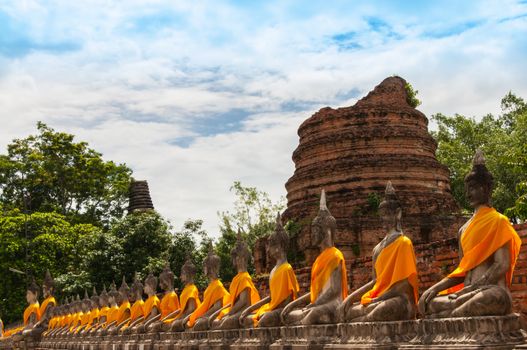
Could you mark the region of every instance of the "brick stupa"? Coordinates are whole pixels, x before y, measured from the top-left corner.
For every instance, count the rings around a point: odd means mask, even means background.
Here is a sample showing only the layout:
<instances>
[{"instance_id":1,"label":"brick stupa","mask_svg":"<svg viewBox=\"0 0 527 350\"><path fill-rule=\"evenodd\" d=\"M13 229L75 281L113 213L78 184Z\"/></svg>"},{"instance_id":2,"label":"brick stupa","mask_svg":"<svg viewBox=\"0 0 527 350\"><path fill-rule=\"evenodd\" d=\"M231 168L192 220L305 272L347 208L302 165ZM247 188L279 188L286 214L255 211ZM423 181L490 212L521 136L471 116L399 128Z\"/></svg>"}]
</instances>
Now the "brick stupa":
<instances>
[{"instance_id":1,"label":"brick stupa","mask_svg":"<svg viewBox=\"0 0 527 350\"><path fill-rule=\"evenodd\" d=\"M130 183L129 192L129 201L128 214L139 211L149 211L154 209L154 207L151 198L148 184L146 180L138 181L134 180Z\"/></svg>"},{"instance_id":2,"label":"brick stupa","mask_svg":"<svg viewBox=\"0 0 527 350\"><path fill-rule=\"evenodd\" d=\"M448 168L437 161L435 154L437 144L428 131L428 121L425 115L409 105L405 79L398 77L389 77L353 106L335 109L326 106L302 123L298 131L300 138L299 145L293 154L295 169L294 175L286 183L288 205L283 218L292 219L301 224L302 229L295 239L296 248L304 253L306 263L312 263L318 253L318 248L312 246L310 236L310 222L316 216L321 190L325 188L329 209L338 222L336 246L342 250L347 259L370 255L373 247L382 239L385 234L377 213L378 202L383 198L387 181L391 180L403 205L403 230L416 244L430 242L452 237L461 223L457 204L451 194Z\"/></svg>"}]
</instances>

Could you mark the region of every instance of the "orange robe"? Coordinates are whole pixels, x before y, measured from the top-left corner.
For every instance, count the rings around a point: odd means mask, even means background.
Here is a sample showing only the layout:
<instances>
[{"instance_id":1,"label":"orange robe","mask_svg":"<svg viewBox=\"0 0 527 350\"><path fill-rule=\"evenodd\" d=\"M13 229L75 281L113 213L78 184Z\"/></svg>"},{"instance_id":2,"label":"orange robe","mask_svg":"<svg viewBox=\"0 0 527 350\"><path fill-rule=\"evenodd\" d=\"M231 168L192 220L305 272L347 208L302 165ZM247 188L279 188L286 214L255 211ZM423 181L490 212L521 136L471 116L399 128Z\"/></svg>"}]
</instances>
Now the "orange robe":
<instances>
[{"instance_id":1,"label":"orange robe","mask_svg":"<svg viewBox=\"0 0 527 350\"><path fill-rule=\"evenodd\" d=\"M104 327L108 327L109 324L117 320L119 309L120 308L116 305L110 307L107 313L107 318Z\"/></svg>"},{"instance_id":2,"label":"orange robe","mask_svg":"<svg viewBox=\"0 0 527 350\"><path fill-rule=\"evenodd\" d=\"M221 300L222 306L228 303L229 299L229 294L219 279L216 279L210 282L204 293L204 297L203 301L199 307L192 313L188 322L188 327L193 327L197 319L206 313L216 302Z\"/></svg>"},{"instance_id":3,"label":"orange robe","mask_svg":"<svg viewBox=\"0 0 527 350\"><path fill-rule=\"evenodd\" d=\"M259 301L260 299L259 293L255 287L251 277L247 271L245 271L236 275L231 282L229 289L230 296L228 302L231 306L229 308L225 309L219 314L218 319L221 319L222 317L230 312L230 310L239 296L245 289L249 289L250 305L252 305Z\"/></svg>"},{"instance_id":4,"label":"orange robe","mask_svg":"<svg viewBox=\"0 0 527 350\"><path fill-rule=\"evenodd\" d=\"M108 318L108 316L110 309L108 306L105 306L100 309L99 308L99 313L98 318L97 327L102 326L104 326ZM105 317L105 319L104 323L101 323L103 317Z\"/></svg>"},{"instance_id":5,"label":"orange robe","mask_svg":"<svg viewBox=\"0 0 527 350\"><path fill-rule=\"evenodd\" d=\"M36 302L32 304L31 304L26 308L24 312L23 317L24 326L26 326L29 324L30 316L33 314L37 315L36 316L36 318L37 322L40 318L39 309L39 304L40 303Z\"/></svg>"},{"instance_id":6,"label":"orange robe","mask_svg":"<svg viewBox=\"0 0 527 350\"><path fill-rule=\"evenodd\" d=\"M117 312L116 321L116 326L120 324L126 320L128 318L127 313L130 315L131 314L130 309L131 311L131 305L129 301L126 301L121 304Z\"/></svg>"},{"instance_id":7,"label":"orange robe","mask_svg":"<svg viewBox=\"0 0 527 350\"><path fill-rule=\"evenodd\" d=\"M48 296L43 302L39 309L39 319L43 317L49 305L54 306L56 305L56 301L54 297L52 296Z\"/></svg>"},{"instance_id":8,"label":"orange robe","mask_svg":"<svg viewBox=\"0 0 527 350\"><path fill-rule=\"evenodd\" d=\"M161 320L173 312L181 308L180 307L179 299L176 293L172 290L164 295L160 303L160 311L161 315L160 318Z\"/></svg>"},{"instance_id":9,"label":"orange robe","mask_svg":"<svg viewBox=\"0 0 527 350\"><path fill-rule=\"evenodd\" d=\"M69 330L70 332L74 332L81 324L82 319L84 315L84 313L83 312L79 312L74 315L73 321L70 326Z\"/></svg>"},{"instance_id":10,"label":"orange robe","mask_svg":"<svg viewBox=\"0 0 527 350\"><path fill-rule=\"evenodd\" d=\"M509 269L506 274L506 281L509 287L511 285L513 273L521 245L521 240L507 217L499 213L493 208L485 207L481 207L474 216L462 234L461 239L461 248L463 252L463 256L458 266L448 277L465 277L466 273L484 262L500 248L506 244L508 245L510 256L510 264ZM463 288L463 283L448 289L445 293L451 293Z\"/></svg>"},{"instance_id":11,"label":"orange robe","mask_svg":"<svg viewBox=\"0 0 527 350\"><path fill-rule=\"evenodd\" d=\"M142 299L135 301L132 305L130 309L130 319L120 330L122 331L127 328L129 327L129 325L140 317L143 316L144 311L144 302Z\"/></svg>"},{"instance_id":12,"label":"orange robe","mask_svg":"<svg viewBox=\"0 0 527 350\"><path fill-rule=\"evenodd\" d=\"M324 287L329 280L334 270L340 266L341 268L341 283L342 297L344 300L347 296L348 292L347 276L345 262L342 252L335 247L329 247L324 250L317 258L313 264L311 274L310 297L311 303L314 303L322 291Z\"/></svg>"},{"instance_id":13,"label":"orange robe","mask_svg":"<svg viewBox=\"0 0 527 350\"><path fill-rule=\"evenodd\" d=\"M194 299L196 308L200 306L201 302L199 299L199 292L197 288L194 284L187 284L184 288L180 296L180 301L181 303L180 308L181 312L174 317L162 321L169 324L171 323L183 315L188 303L192 299Z\"/></svg>"},{"instance_id":14,"label":"orange robe","mask_svg":"<svg viewBox=\"0 0 527 350\"><path fill-rule=\"evenodd\" d=\"M296 299L299 291L299 285L297 281L296 276L292 267L289 263L285 262L275 269L270 280L270 302L261 306L256 312L253 318L255 326L257 325L259 318L265 313L274 310L288 298L291 297L292 301Z\"/></svg>"},{"instance_id":15,"label":"orange robe","mask_svg":"<svg viewBox=\"0 0 527 350\"><path fill-rule=\"evenodd\" d=\"M145 320L149 317L151 313L154 308L157 308L158 312L160 311L160 301L158 297L154 294L148 298L147 299L144 304L143 311L143 315L145 319Z\"/></svg>"},{"instance_id":16,"label":"orange robe","mask_svg":"<svg viewBox=\"0 0 527 350\"><path fill-rule=\"evenodd\" d=\"M98 321L100 312L99 308L95 308L90 311L89 316L88 324L86 325L85 330L88 330L92 328Z\"/></svg>"},{"instance_id":17,"label":"orange robe","mask_svg":"<svg viewBox=\"0 0 527 350\"><path fill-rule=\"evenodd\" d=\"M88 325L91 315L91 311L85 313L83 313L80 318L80 325L75 328L74 333L78 333Z\"/></svg>"},{"instance_id":18,"label":"orange robe","mask_svg":"<svg viewBox=\"0 0 527 350\"><path fill-rule=\"evenodd\" d=\"M366 305L372 302L372 299L382 296L386 292L397 282L407 279L413 289L414 298L414 302L417 303L418 297L418 281L415 255L413 245L410 239L406 235L401 235L382 250L378 256L374 266L376 277L376 282L372 289L365 293L361 299L361 304Z\"/></svg>"}]
</instances>

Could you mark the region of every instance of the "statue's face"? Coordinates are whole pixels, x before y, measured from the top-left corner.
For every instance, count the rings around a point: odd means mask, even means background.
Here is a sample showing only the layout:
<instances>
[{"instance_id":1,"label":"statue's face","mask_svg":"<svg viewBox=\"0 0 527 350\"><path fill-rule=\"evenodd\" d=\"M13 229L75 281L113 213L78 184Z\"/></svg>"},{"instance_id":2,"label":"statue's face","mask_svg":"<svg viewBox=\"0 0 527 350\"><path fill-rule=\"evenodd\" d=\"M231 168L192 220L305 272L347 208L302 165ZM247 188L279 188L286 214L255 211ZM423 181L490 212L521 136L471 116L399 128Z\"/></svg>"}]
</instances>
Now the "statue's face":
<instances>
[{"instance_id":1,"label":"statue's face","mask_svg":"<svg viewBox=\"0 0 527 350\"><path fill-rule=\"evenodd\" d=\"M170 288L170 284L168 280L165 278L160 278L159 280L159 284L161 289L166 290Z\"/></svg>"},{"instance_id":2,"label":"statue's face","mask_svg":"<svg viewBox=\"0 0 527 350\"><path fill-rule=\"evenodd\" d=\"M108 298L105 296L100 296L99 299L99 306L102 307L106 306L108 303Z\"/></svg>"},{"instance_id":3,"label":"statue's face","mask_svg":"<svg viewBox=\"0 0 527 350\"><path fill-rule=\"evenodd\" d=\"M274 241L270 240L268 246L268 254L271 258L276 260L280 258L282 254L283 249L280 244L276 241Z\"/></svg>"},{"instance_id":4,"label":"statue's face","mask_svg":"<svg viewBox=\"0 0 527 350\"><path fill-rule=\"evenodd\" d=\"M154 294L153 288L149 284L145 284L145 286L144 290L146 294L150 295Z\"/></svg>"},{"instance_id":5,"label":"statue's face","mask_svg":"<svg viewBox=\"0 0 527 350\"><path fill-rule=\"evenodd\" d=\"M27 290L26 295L26 299L29 304L34 303L36 302L38 297L37 294L29 290Z\"/></svg>"},{"instance_id":6,"label":"statue's face","mask_svg":"<svg viewBox=\"0 0 527 350\"><path fill-rule=\"evenodd\" d=\"M475 208L481 205L489 204L489 194L487 190L483 185L478 183L475 181L470 181L465 184L465 194L467 199L471 206L471 207Z\"/></svg>"},{"instance_id":7,"label":"statue's face","mask_svg":"<svg viewBox=\"0 0 527 350\"><path fill-rule=\"evenodd\" d=\"M389 231L396 228L399 221L400 221L402 212L400 208L396 210L392 210L388 208L384 207L381 207L379 211L380 216L381 220L383 226L386 231Z\"/></svg>"},{"instance_id":8,"label":"statue's face","mask_svg":"<svg viewBox=\"0 0 527 350\"><path fill-rule=\"evenodd\" d=\"M44 298L46 298L50 296L51 294L52 296L53 289L48 287L49 286L44 285L43 288L43 294Z\"/></svg>"},{"instance_id":9,"label":"statue's face","mask_svg":"<svg viewBox=\"0 0 527 350\"><path fill-rule=\"evenodd\" d=\"M319 223L318 223L311 225L311 236L312 244L316 246L320 245L324 238L324 234L323 229Z\"/></svg>"},{"instance_id":10,"label":"statue's face","mask_svg":"<svg viewBox=\"0 0 527 350\"><path fill-rule=\"evenodd\" d=\"M128 292L123 290L124 291L119 291L119 302L121 303L128 299Z\"/></svg>"},{"instance_id":11,"label":"statue's face","mask_svg":"<svg viewBox=\"0 0 527 350\"><path fill-rule=\"evenodd\" d=\"M113 295L109 295L108 300L109 303L112 304L115 302L116 302L116 301Z\"/></svg>"},{"instance_id":12,"label":"statue's face","mask_svg":"<svg viewBox=\"0 0 527 350\"><path fill-rule=\"evenodd\" d=\"M189 282L190 280L189 274L188 274L186 270L182 269L181 272L180 277L181 281L185 284Z\"/></svg>"},{"instance_id":13,"label":"statue's face","mask_svg":"<svg viewBox=\"0 0 527 350\"><path fill-rule=\"evenodd\" d=\"M239 255L235 255L233 258L233 264L236 268L238 270L246 270L247 268L247 259L243 256Z\"/></svg>"}]
</instances>

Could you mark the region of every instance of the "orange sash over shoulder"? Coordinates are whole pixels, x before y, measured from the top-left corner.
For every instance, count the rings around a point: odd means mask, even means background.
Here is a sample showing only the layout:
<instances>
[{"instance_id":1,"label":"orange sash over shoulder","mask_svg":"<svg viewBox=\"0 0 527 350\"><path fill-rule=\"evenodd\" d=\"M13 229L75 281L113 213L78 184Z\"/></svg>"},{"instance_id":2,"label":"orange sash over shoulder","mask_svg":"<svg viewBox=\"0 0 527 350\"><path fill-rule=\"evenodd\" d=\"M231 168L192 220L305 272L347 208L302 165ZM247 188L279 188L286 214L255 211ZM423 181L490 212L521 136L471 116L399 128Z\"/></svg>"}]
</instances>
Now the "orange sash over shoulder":
<instances>
[{"instance_id":1,"label":"orange sash over shoulder","mask_svg":"<svg viewBox=\"0 0 527 350\"><path fill-rule=\"evenodd\" d=\"M135 301L132 305L130 309L130 320L124 325L120 328L120 331L123 331L130 326L130 324L139 318L139 317L144 316L144 301L141 299Z\"/></svg>"},{"instance_id":2,"label":"orange sash over shoulder","mask_svg":"<svg viewBox=\"0 0 527 350\"><path fill-rule=\"evenodd\" d=\"M408 281L413 288L415 302L417 303L418 297L418 282L415 253L411 240L407 236L401 235L382 250L378 256L374 266L376 275L376 282L373 288L362 296L361 300L361 304L366 305L370 303L373 299L382 295L386 292L396 283L408 278Z\"/></svg>"},{"instance_id":3,"label":"orange sash over shoulder","mask_svg":"<svg viewBox=\"0 0 527 350\"><path fill-rule=\"evenodd\" d=\"M49 296L49 297L45 299L39 309L39 319L42 318L42 317L46 311L47 307L50 305L54 306L56 305L56 301L54 297L53 296Z\"/></svg>"},{"instance_id":4,"label":"orange sash over shoulder","mask_svg":"<svg viewBox=\"0 0 527 350\"><path fill-rule=\"evenodd\" d=\"M251 277L247 271L239 273L234 277L230 285L229 290L230 297L228 303L232 306L222 311L218 317L220 319L230 311L230 309L234 304L236 300L243 291L248 288L249 289L250 305L252 305L259 301L260 299L259 293L255 287Z\"/></svg>"},{"instance_id":5,"label":"orange sash over shoulder","mask_svg":"<svg viewBox=\"0 0 527 350\"><path fill-rule=\"evenodd\" d=\"M180 307L179 300L177 295L174 290L170 292L165 294L161 300L160 305L161 320L163 319L173 312L179 309Z\"/></svg>"},{"instance_id":6,"label":"orange sash over shoulder","mask_svg":"<svg viewBox=\"0 0 527 350\"><path fill-rule=\"evenodd\" d=\"M335 247L331 247L324 250L317 258L312 266L311 277L311 285L310 289L311 299L310 297L311 303L315 302L319 295L330 278L334 270L340 266L341 268L341 280L342 298L345 299L348 293L347 274L343 253Z\"/></svg>"},{"instance_id":7,"label":"orange sash over shoulder","mask_svg":"<svg viewBox=\"0 0 527 350\"><path fill-rule=\"evenodd\" d=\"M299 286L293 268L289 263L285 262L278 267L274 272L270 280L270 302L261 306L256 312L255 317L253 318L255 325L256 325L260 317L265 313L275 309L289 297L293 300L296 299L299 291Z\"/></svg>"},{"instance_id":8,"label":"orange sash over shoulder","mask_svg":"<svg viewBox=\"0 0 527 350\"><path fill-rule=\"evenodd\" d=\"M230 296L219 279L216 279L210 283L204 293L204 298L202 304L192 313L188 322L188 327L193 327L197 319L206 313L217 301L222 300L222 306L227 304Z\"/></svg>"},{"instance_id":9,"label":"orange sash over shoulder","mask_svg":"<svg viewBox=\"0 0 527 350\"><path fill-rule=\"evenodd\" d=\"M31 304L26 308L24 312L23 317L24 326L26 326L29 324L30 316L33 314L37 315L36 316L36 320L38 321L40 317L39 312L39 303L37 302L32 304Z\"/></svg>"},{"instance_id":10,"label":"orange sash over shoulder","mask_svg":"<svg viewBox=\"0 0 527 350\"><path fill-rule=\"evenodd\" d=\"M89 314L89 318L88 323L85 328L87 330L91 329L98 320L99 318L100 312L99 308L95 308L91 310Z\"/></svg>"},{"instance_id":11,"label":"orange sash over shoulder","mask_svg":"<svg viewBox=\"0 0 527 350\"><path fill-rule=\"evenodd\" d=\"M458 266L448 277L465 277L467 272L478 266L486 260L500 248L508 243L510 255L510 265L506 275L507 284L510 286L514 269L521 245L521 240L509 221L507 217L497 212L494 208L486 207L481 207L475 214L471 221L466 228L461 237L461 248L463 252L463 256ZM464 285L459 285L449 289L448 292L450 292L461 289Z\"/></svg>"},{"instance_id":12,"label":"orange sash over shoulder","mask_svg":"<svg viewBox=\"0 0 527 350\"><path fill-rule=\"evenodd\" d=\"M143 314L145 318L149 317L149 316L154 308L157 308L159 312L160 310L160 301L156 294L150 296L145 302L143 309Z\"/></svg>"},{"instance_id":13,"label":"orange sash over shoulder","mask_svg":"<svg viewBox=\"0 0 527 350\"><path fill-rule=\"evenodd\" d=\"M117 321L118 316L119 308L116 304L115 306L111 306L108 311L106 317L106 321L104 327L106 327L111 323L115 321Z\"/></svg>"},{"instance_id":14,"label":"orange sash over shoulder","mask_svg":"<svg viewBox=\"0 0 527 350\"><path fill-rule=\"evenodd\" d=\"M175 320L181 317L184 313L188 303L192 299L196 300L194 301L197 309L201 303L199 299L199 292L197 288L194 284L187 284L184 288L180 296L180 301L181 303L180 308L181 312L172 318L164 320L165 323L171 323Z\"/></svg>"},{"instance_id":15,"label":"orange sash over shoulder","mask_svg":"<svg viewBox=\"0 0 527 350\"><path fill-rule=\"evenodd\" d=\"M129 301L126 301L121 304L118 310L116 318L116 325L118 325L125 321L128 317L127 316L127 311L129 315L130 313L131 315L130 308L131 310L131 305Z\"/></svg>"}]
</instances>

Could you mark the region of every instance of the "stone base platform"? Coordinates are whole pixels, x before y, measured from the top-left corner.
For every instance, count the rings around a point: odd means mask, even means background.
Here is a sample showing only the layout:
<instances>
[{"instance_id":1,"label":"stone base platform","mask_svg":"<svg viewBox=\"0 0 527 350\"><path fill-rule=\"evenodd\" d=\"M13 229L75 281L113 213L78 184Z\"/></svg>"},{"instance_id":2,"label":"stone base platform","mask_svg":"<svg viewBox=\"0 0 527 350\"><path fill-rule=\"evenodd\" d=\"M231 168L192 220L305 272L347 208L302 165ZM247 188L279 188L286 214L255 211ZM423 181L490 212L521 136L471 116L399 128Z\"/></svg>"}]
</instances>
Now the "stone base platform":
<instances>
[{"instance_id":1,"label":"stone base platform","mask_svg":"<svg viewBox=\"0 0 527 350\"><path fill-rule=\"evenodd\" d=\"M308 350L389 349L527 349L527 333L521 329L519 315L513 314L507 316L497 317L455 318L389 322L366 322L305 326L206 331L200 332L164 333L118 336L79 336L48 338L44 337L38 342L24 342L0 341L0 349L73 350L290 350Z\"/></svg>"}]
</instances>

